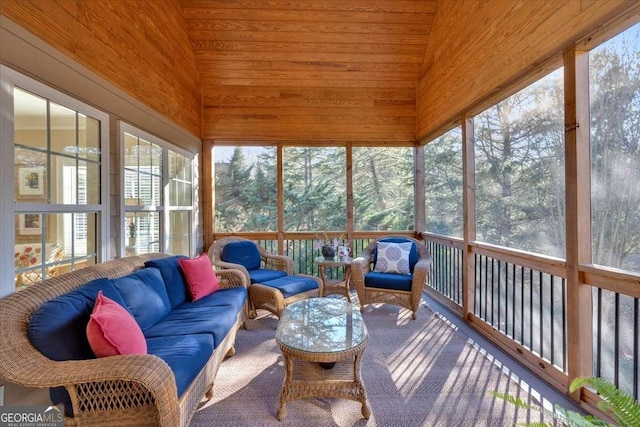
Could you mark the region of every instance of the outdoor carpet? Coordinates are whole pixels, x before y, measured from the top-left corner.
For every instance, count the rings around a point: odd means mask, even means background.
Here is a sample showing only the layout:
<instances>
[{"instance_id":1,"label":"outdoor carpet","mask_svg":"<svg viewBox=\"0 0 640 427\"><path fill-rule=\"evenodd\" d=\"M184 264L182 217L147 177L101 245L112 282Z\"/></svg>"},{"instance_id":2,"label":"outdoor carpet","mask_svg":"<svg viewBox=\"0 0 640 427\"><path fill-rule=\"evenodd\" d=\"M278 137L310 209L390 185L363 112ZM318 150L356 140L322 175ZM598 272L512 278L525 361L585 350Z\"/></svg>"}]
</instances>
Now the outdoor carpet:
<instances>
[{"instance_id":1,"label":"outdoor carpet","mask_svg":"<svg viewBox=\"0 0 640 427\"><path fill-rule=\"evenodd\" d=\"M488 394L493 390L509 393L533 404L538 403L465 336L424 305L419 310L417 320L411 320L411 312L394 305L367 305L363 315L370 337L370 343L363 355L362 375L372 413L369 421L361 417L361 404L355 401L327 398L313 398L287 402L287 417L280 422L275 417L279 406L279 395L284 376L282 355L274 340L278 319L259 310L261 317L248 321L248 330L238 330L236 342L236 354L222 363L216 378L213 397L209 402L203 403L192 419L191 427L220 426L486 426L506 426L528 421L540 421L538 413L517 408Z\"/></svg>"}]
</instances>

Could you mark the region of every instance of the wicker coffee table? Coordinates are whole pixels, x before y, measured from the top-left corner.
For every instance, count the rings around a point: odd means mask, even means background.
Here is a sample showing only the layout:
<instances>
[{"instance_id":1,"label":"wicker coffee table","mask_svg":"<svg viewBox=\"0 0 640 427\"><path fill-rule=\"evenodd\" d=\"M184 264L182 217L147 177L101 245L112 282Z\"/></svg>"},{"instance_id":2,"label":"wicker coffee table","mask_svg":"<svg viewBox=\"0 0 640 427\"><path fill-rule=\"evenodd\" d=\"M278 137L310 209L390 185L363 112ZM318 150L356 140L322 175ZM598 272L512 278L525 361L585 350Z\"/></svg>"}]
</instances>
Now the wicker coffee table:
<instances>
[{"instance_id":1,"label":"wicker coffee table","mask_svg":"<svg viewBox=\"0 0 640 427\"><path fill-rule=\"evenodd\" d=\"M368 419L371 413L366 397L366 391L360 375L362 357L369 340L367 328L358 309L354 310L352 304L342 299L330 298L312 298L287 305L281 316L275 339L284 356L285 376L280 397L280 406L277 413L278 421L286 418L286 402L291 400L316 397L342 398L358 401L362 403L361 414Z\"/></svg>"}]
</instances>

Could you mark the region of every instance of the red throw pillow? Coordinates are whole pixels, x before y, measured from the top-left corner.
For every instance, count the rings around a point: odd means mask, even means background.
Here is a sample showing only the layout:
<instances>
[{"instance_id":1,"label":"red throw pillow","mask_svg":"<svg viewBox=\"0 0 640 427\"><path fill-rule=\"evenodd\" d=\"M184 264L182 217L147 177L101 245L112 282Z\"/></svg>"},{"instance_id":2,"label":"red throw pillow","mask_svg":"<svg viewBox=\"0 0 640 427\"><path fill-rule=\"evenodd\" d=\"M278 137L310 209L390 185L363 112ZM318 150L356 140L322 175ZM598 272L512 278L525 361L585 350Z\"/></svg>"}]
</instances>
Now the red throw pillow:
<instances>
[{"instance_id":1,"label":"red throw pillow","mask_svg":"<svg viewBox=\"0 0 640 427\"><path fill-rule=\"evenodd\" d=\"M194 259L179 258L178 260L185 277L187 284L189 290L193 301L197 300L211 294L219 289L219 284L211 263L206 253Z\"/></svg>"},{"instance_id":2,"label":"red throw pillow","mask_svg":"<svg viewBox=\"0 0 640 427\"><path fill-rule=\"evenodd\" d=\"M117 355L140 354L147 354L147 345L141 329L131 314L119 304L105 296L99 291L93 311L86 329L88 341L96 357L104 357Z\"/></svg>"}]
</instances>

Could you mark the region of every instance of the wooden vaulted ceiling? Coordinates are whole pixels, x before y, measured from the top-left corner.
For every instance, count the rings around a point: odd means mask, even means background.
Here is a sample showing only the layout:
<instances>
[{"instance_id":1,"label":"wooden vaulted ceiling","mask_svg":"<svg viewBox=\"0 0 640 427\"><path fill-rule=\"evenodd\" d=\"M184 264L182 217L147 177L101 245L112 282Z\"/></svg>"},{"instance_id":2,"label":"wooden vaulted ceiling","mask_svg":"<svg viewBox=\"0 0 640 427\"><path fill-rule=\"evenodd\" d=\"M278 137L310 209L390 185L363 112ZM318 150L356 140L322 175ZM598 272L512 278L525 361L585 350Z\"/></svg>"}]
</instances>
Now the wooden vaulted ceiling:
<instances>
[{"instance_id":1,"label":"wooden vaulted ceiling","mask_svg":"<svg viewBox=\"0 0 640 427\"><path fill-rule=\"evenodd\" d=\"M183 15L203 85L203 138L215 140L270 140L337 141L341 140L415 142L416 116L416 91L438 2L432 0L181 0Z\"/></svg>"},{"instance_id":2,"label":"wooden vaulted ceiling","mask_svg":"<svg viewBox=\"0 0 640 427\"><path fill-rule=\"evenodd\" d=\"M117 100L112 105L107 102L116 91L99 82L109 95L105 101L93 91L75 83L63 57L58 61L65 66L47 67L39 55L59 59L59 51L188 133L188 140L239 143L282 141L299 145L334 144L339 141L380 145L408 145L425 142L460 122L462 116L534 71L561 55L563 51L615 19L635 19L640 13L638 0L162 0L0 0L0 62L21 70L115 115L163 136L165 127L138 117L135 103L131 114L124 114ZM5 17L52 47L34 54L28 49L35 41L8 22Z\"/></svg>"}]
</instances>

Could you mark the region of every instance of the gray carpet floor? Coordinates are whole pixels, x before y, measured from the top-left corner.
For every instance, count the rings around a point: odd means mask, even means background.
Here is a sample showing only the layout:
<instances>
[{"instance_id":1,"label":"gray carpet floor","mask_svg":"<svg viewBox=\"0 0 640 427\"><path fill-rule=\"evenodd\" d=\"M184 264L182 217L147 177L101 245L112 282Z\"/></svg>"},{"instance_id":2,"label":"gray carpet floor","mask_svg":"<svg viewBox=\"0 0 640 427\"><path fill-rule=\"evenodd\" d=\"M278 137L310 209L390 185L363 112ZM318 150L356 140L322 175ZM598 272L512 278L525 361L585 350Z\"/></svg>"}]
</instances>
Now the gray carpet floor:
<instances>
[{"instance_id":1,"label":"gray carpet floor","mask_svg":"<svg viewBox=\"0 0 640 427\"><path fill-rule=\"evenodd\" d=\"M410 312L394 305L367 305L363 315L371 340L363 356L362 373L372 414L369 420L361 418L360 404L355 401L325 398L315 398L292 401L287 404L287 416L282 422L276 419L279 402L279 395L284 376L282 356L274 340L278 319L263 312L259 312L260 318L248 321L248 328L237 333L236 354L222 363L216 379L213 398L208 402L203 402L191 421L191 427L218 426L502 426L514 425L521 422L540 421L539 413L519 409L488 394L493 390L509 393L531 403L538 403L465 336L425 306L420 307L418 320L411 320Z\"/></svg>"}]
</instances>

